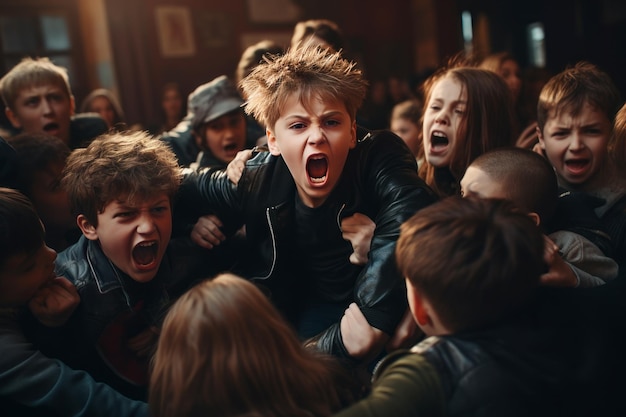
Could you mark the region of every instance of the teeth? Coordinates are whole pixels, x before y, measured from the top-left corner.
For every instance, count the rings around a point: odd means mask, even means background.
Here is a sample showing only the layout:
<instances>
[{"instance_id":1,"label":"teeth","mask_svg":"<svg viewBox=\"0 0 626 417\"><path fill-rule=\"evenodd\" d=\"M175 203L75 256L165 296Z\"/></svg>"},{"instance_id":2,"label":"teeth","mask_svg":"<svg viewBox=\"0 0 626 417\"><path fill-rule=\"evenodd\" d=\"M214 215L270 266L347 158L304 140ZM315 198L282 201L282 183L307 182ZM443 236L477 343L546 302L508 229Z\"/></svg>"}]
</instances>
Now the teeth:
<instances>
[{"instance_id":1,"label":"teeth","mask_svg":"<svg viewBox=\"0 0 626 417\"><path fill-rule=\"evenodd\" d=\"M326 176L322 176L324 177L316 178L311 177L311 182L316 183L323 183L325 180Z\"/></svg>"},{"instance_id":2,"label":"teeth","mask_svg":"<svg viewBox=\"0 0 626 417\"><path fill-rule=\"evenodd\" d=\"M434 132L433 131L432 136L444 138L447 138L447 136L441 132Z\"/></svg>"},{"instance_id":3,"label":"teeth","mask_svg":"<svg viewBox=\"0 0 626 417\"><path fill-rule=\"evenodd\" d=\"M156 242L142 242L137 245L143 247L148 247L152 246L156 244Z\"/></svg>"}]
</instances>

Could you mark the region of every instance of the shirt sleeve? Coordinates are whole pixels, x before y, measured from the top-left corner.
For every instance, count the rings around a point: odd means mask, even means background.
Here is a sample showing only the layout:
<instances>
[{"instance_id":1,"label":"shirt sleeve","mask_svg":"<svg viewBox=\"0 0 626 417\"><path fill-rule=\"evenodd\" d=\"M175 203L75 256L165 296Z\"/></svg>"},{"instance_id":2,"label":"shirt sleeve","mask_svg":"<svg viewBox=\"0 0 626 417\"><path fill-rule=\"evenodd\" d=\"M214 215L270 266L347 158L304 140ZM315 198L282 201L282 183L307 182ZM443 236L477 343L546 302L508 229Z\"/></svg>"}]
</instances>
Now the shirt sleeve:
<instances>
[{"instance_id":1,"label":"shirt sleeve","mask_svg":"<svg viewBox=\"0 0 626 417\"><path fill-rule=\"evenodd\" d=\"M105 384L97 382L86 372L72 369L62 362L45 356L32 345L23 335L16 321L3 316L0 320L0 344L2 352L0 356L0 400L8 399L24 407L40 411L42 416L52 414L70 417L124 416L131 417L145 417L149 416L147 403L132 400L122 395Z\"/></svg>"},{"instance_id":2,"label":"shirt sleeve","mask_svg":"<svg viewBox=\"0 0 626 417\"><path fill-rule=\"evenodd\" d=\"M406 417L427 416L431 417L444 416L444 398L439 377L435 369L423 356L413 353L408 353L384 368L374 382L370 395L349 407L334 415L334 417Z\"/></svg>"}]
</instances>

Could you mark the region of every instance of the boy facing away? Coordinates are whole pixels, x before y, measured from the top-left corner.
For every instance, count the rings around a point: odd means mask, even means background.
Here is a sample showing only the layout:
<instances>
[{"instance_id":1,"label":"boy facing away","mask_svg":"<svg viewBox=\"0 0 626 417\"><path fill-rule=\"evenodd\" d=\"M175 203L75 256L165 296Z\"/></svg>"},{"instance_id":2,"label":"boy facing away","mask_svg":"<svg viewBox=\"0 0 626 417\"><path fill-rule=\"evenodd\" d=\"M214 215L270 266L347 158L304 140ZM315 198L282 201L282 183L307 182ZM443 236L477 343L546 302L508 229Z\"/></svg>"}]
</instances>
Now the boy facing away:
<instances>
[{"instance_id":1,"label":"boy facing away","mask_svg":"<svg viewBox=\"0 0 626 417\"><path fill-rule=\"evenodd\" d=\"M148 416L147 404L127 399L106 385L95 381L86 372L73 370L61 361L44 356L25 335L21 323L27 306L45 326L60 326L71 314L79 301L76 291L70 282L54 274L55 251L45 245L43 226L31 202L18 191L0 187L0 343L2 354L0 358L0 406L5 416L136 416Z\"/></svg>"},{"instance_id":2,"label":"boy facing away","mask_svg":"<svg viewBox=\"0 0 626 417\"><path fill-rule=\"evenodd\" d=\"M559 296L565 293L578 296L586 292L539 287L540 276L544 270L542 233L529 216L507 201L450 197L418 212L402 226L396 250L398 267L406 280L408 302L415 321L428 337L409 351L396 351L381 361L375 371L372 390L369 396L339 413L336 417L413 416L514 416L567 414L572 415L618 415L609 413L620 398L617 394L624 386L608 376L615 372L623 342L615 349L612 343L604 343L611 335L599 319L609 312L599 303L589 312L589 300L572 300ZM365 320L358 310L349 310L343 320L354 326ZM624 310L612 302L611 313ZM588 336L597 331L598 338ZM548 293L541 298L540 290Z\"/></svg>"},{"instance_id":3,"label":"boy facing away","mask_svg":"<svg viewBox=\"0 0 626 417\"><path fill-rule=\"evenodd\" d=\"M70 86L68 74L66 69L56 65L48 58L25 58L0 78L0 91L5 106L5 112L9 121L18 132L37 133L45 133L58 137L68 146L73 149L80 146L107 130L106 122L102 118L86 114L75 117L75 101Z\"/></svg>"},{"instance_id":4,"label":"boy facing away","mask_svg":"<svg viewBox=\"0 0 626 417\"><path fill-rule=\"evenodd\" d=\"M617 112L622 104L618 90L608 75L590 63L581 62L552 77L545 85L540 94L538 104L538 128L539 144L556 172L559 186L568 191L585 196L587 204L581 204L576 208L579 213L585 208L588 212L588 217L598 217L610 237L613 248L612 256L621 267L626 260L626 195L624 181L617 176L607 156Z\"/></svg>"},{"instance_id":5,"label":"boy facing away","mask_svg":"<svg viewBox=\"0 0 626 417\"><path fill-rule=\"evenodd\" d=\"M87 370L98 380L104 381L131 397L144 399L146 394L148 361L158 336L158 328L165 310L175 294L193 281L214 274L216 266L198 247L181 245L170 240L172 226L171 203L180 183L181 173L174 154L165 143L141 131L99 136L86 148L75 150L68 158L61 184L68 193L71 206L83 235L77 243L60 253L56 261L56 272L72 281L80 294L81 302L69 325L76 326L79 339L75 341L75 354L69 358L76 366Z\"/></svg>"},{"instance_id":6,"label":"boy facing away","mask_svg":"<svg viewBox=\"0 0 626 417\"><path fill-rule=\"evenodd\" d=\"M551 166L543 157L532 151L520 148L502 148L485 153L474 160L467 169L461 181L462 196L508 200L521 210L529 215L546 235L546 251L545 255L549 270L541 278L541 284L574 287L587 287L601 285L617 276L618 270L616 262L605 254L594 243L575 231L581 231L579 224L574 230L555 228L557 222L567 223L566 214L559 210L558 200L565 201L568 197L558 198L557 179ZM583 232L593 234L595 229Z\"/></svg>"},{"instance_id":7,"label":"boy facing away","mask_svg":"<svg viewBox=\"0 0 626 417\"><path fill-rule=\"evenodd\" d=\"M403 283L396 270L393 254L401 223L418 210L432 203L436 198L417 175L415 158L399 138L388 132L369 133L358 139L355 117L366 91L366 82L358 69L339 54L312 48L297 48L258 65L240 84L247 99L246 112L254 116L266 129L269 151L259 153L248 161L237 185L232 184L223 172L191 173L183 183L183 193L189 201L196 193L194 204L202 203L205 212L214 212L222 221L226 235L246 224L246 237L252 248L239 274L267 287L275 303L297 327L302 338L312 338L308 344L338 356L365 361L376 356L394 330L407 307ZM342 236L342 220L359 212L374 220L377 226L372 239L369 257L364 266L351 263L352 244ZM368 325L361 330L374 336L372 345L363 342L360 331L344 332L339 329L339 322L346 307L354 300L367 318Z\"/></svg>"}]
</instances>

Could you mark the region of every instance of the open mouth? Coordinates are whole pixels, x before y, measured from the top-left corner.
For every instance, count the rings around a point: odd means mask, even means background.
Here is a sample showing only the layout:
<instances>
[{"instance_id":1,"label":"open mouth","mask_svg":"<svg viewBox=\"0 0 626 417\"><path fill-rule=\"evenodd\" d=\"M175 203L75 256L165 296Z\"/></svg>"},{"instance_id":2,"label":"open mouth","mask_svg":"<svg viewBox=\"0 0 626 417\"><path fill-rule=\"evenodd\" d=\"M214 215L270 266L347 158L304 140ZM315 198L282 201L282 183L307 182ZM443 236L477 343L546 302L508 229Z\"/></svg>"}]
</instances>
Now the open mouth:
<instances>
[{"instance_id":1,"label":"open mouth","mask_svg":"<svg viewBox=\"0 0 626 417\"><path fill-rule=\"evenodd\" d=\"M325 182L327 174L328 168L328 162L326 157L322 155L323 156L316 156L310 157L307 161L306 167L307 173L311 182L316 184L320 184Z\"/></svg>"},{"instance_id":2,"label":"open mouth","mask_svg":"<svg viewBox=\"0 0 626 417\"><path fill-rule=\"evenodd\" d=\"M448 138L444 133L436 131L432 133L431 138L431 148L435 151L443 150L444 148L448 146L449 142Z\"/></svg>"},{"instance_id":3,"label":"open mouth","mask_svg":"<svg viewBox=\"0 0 626 417\"><path fill-rule=\"evenodd\" d=\"M236 143L232 143L227 145L222 148L227 152L234 152L239 150Z\"/></svg>"},{"instance_id":4,"label":"open mouth","mask_svg":"<svg viewBox=\"0 0 626 417\"><path fill-rule=\"evenodd\" d=\"M157 261L158 247L158 243L155 241L151 241L147 242L142 242L137 245L133 248L132 255L134 261L139 267L144 268L149 268L153 266Z\"/></svg>"},{"instance_id":5,"label":"open mouth","mask_svg":"<svg viewBox=\"0 0 626 417\"><path fill-rule=\"evenodd\" d=\"M590 159L578 159L574 160L567 160L565 161L565 165L568 171L573 174L579 174L585 172L590 163Z\"/></svg>"},{"instance_id":6,"label":"open mouth","mask_svg":"<svg viewBox=\"0 0 626 417\"><path fill-rule=\"evenodd\" d=\"M59 125L58 123L50 122L52 123L48 123L42 127L44 131L49 133L50 132L56 131L59 129Z\"/></svg>"}]
</instances>

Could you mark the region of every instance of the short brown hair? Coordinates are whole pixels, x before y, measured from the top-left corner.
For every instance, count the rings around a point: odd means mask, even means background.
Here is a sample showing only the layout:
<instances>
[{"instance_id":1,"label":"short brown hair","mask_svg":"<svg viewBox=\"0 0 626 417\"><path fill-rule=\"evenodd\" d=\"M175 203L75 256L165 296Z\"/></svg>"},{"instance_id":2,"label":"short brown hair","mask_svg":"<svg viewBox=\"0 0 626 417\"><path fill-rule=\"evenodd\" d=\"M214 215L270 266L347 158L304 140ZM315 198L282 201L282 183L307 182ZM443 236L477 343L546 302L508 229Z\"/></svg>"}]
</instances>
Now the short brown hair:
<instances>
[{"instance_id":1,"label":"short brown hair","mask_svg":"<svg viewBox=\"0 0 626 417\"><path fill-rule=\"evenodd\" d=\"M280 417L323 416L338 411L342 406L335 379L332 358L305 350L295 333L264 294L253 283L232 274L222 274L213 279L201 282L182 295L170 309L164 322L151 373L149 402L152 414L156 417L170 417L255 415Z\"/></svg>"},{"instance_id":2,"label":"short brown hair","mask_svg":"<svg viewBox=\"0 0 626 417\"><path fill-rule=\"evenodd\" d=\"M31 58L24 58L0 79L0 92L6 107L13 109L17 98L20 92L27 88L48 84L60 86L67 93L68 97L72 96L67 69L54 64L49 58L44 57L35 59Z\"/></svg>"},{"instance_id":3,"label":"short brown hair","mask_svg":"<svg viewBox=\"0 0 626 417\"><path fill-rule=\"evenodd\" d=\"M506 198L514 203L517 207L526 212L536 212L541 219L542 223L549 221L555 212L558 199L558 182L554 170L546 158L531 150L511 147L492 150L480 156L473 161L470 166L481 170L493 180L501 184L506 193Z\"/></svg>"},{"instance_id":4,"label":"short brown hair","mask_svg":"<svg viewBox=\"0 0 626 417\"><path fill-rule=\"evenodd\" d=\"M272 128L280 116L286 101L292 93L298 93L301 101L307 104L313 97L341 100L354 121L358 110L366 94L367 82L363 77L361 71L356 68L356 64L343 59L339 52L332 52L316 47L304 47L290 50L281 56L265 57L265 62L255 67L249 75L241 81L241 87L247 100L245 111L255 117L260 124Z\"/></svg>"},{"instance_id":5,"label":"short brown hair","mask_svg":"<svg viewBox=\"0 0 626 417\"><path fill-rule=\"evenodd\" d=\"M568 111L577 116L587 102L606 116L612 125L615 121L615 117L622 104L619 91L608 74L600 70L597 66L585 61L581 61L574 65L555 75L545 84L540 93L537 108L537 120L539 129L543 131L548 118L557 115L563 111Z\"/></svg>"},{"instance_id":6,"label":"short brown hair","mask_svg":"<svg viewBox=\"0 0 626 417\"><path fill-rule=\"evenodd\" d=\"M83 214L92 225L97 226L97 216L111 201L123 197L131 201L137 198L149 198L165 192L171 199L178 190L182 176L176 157L167 144L143 131L128 131L121 133L112 133L99 136L86 148L77 149L68 157L61 184L68 192L71 207L75 215Z\"/></svg>"},{"instance_id":7,"label":"short brown hair","mask_svg":"<svg viewBox=\"0 0 626 417\"><path fill-rule=\"evenodd\" d=\"M509 201L470 198L450 197L420 210L402 225L396 249L396 260L400 271L422 294L432 305L442 323L453 332L485 326L499 319L523 305L539 282L544 267L543 256L543 235L530 217L518 210Z\"/></svg>"}]
</instances>

